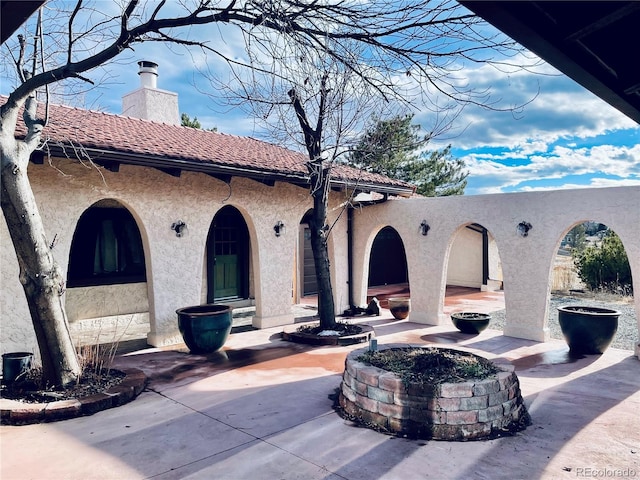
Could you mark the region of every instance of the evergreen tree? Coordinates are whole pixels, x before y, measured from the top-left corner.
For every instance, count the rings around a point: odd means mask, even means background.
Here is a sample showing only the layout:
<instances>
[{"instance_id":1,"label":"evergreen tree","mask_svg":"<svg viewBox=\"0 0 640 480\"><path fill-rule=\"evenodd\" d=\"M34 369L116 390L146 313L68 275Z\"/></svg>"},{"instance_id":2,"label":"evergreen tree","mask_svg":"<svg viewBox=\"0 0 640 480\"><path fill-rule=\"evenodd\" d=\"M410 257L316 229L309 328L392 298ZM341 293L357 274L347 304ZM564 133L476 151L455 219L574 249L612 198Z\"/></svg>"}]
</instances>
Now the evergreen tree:
<instances>
[{"instance_id":1,"label":"evergreen tree","mask_svg":"<svg viewBox=\"0 0 640 480\"><path fill-rule=\"evenodd\" d=\"M419 134L420 126L412 124L413 115L400 115L387 120L378 119L373 127L364 133L347 161L351 165L369 172L381 174L417 185L416 193L426 196L444 196L464 194L467 181L468 172L464 170L465 165L463 160L454 158L451 154L451 146L431 152L421 151L429 141L429 136Z\"/></svg>"},{"instance_id":2,"label":"evergreen tree","mask_svg":"<svg viewBox=\"0 0 640 480\"><path fill-rule=\"evenodd\" d=\"M198 129L202 129L202 126L196 116L192 120L189 115L185 113L181 113L181 126L194 128ZM213 127L204 130L213 132L217 132L217 127Z\"/></svg>"},{"instance_id":3,"label":"evergreen tree","mask_svg":"<svg viewBox=\"0 0 640 480\"><path fill-rule=\"evenodd\" d=\"M583 223L577 225L572 229L567 236L567 243L575 254L582 252L586 247L586 240L587 224Z\"/></svg>"},{"instance_id":4,"label":"evergreen tree","mask_svg":"<svg viewBox=\"0 0 640 480\"><path fill-rule=\"evenodd\" d=\"M630 265L623 245L620 239L612 230L608 230L604 237L601 246L589 246L573 259L580 277L592 290L602 290L611 292L633 294L633 289Z\"/></svg>"},{"instance_id":5,"label":"evergreen tree","mask_svg":"<svg viewBox=\"0 0 640 480\"><path fill-rule=\"evenodd\" d=\"M181 126L194 128L198 129L202 128L201 124L195 116L193 120L192 120L188 114L182 112L181 117Z\"/></svg>"}]
</instances>

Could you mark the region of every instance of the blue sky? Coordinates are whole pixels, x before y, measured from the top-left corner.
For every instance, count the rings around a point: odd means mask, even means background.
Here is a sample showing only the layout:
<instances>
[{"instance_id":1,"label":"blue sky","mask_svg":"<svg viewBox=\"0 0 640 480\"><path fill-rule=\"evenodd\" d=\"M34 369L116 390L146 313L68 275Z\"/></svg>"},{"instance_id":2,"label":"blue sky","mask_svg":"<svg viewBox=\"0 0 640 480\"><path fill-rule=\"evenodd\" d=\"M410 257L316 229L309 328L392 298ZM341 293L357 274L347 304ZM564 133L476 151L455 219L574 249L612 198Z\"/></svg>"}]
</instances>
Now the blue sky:
<instances>
[{"instance_id":1,"label":"blue sky","mask_svg":"<svg viewBox=\"0 0 640 480\"><path fill-rule=\"evenodd\" d=\"M548 65L539 66L534 74L526 71L500 72L483 64L457 73L477 89L490 88L501 106L529 103L518 112L484 110L477 107L466 107L458 116L450 131L431 142L430 148L441 148L451 143L454 156L464 159L470 173L466 194L475 194L572 188L640 185L640 126ZM188 54L161 44L143 44L108 68L105 75L96 79L103 86L90 91L84 97L74 99L85 107L120 114L122 95L137 88L139 84L136 61L142 59L156 61L159 65L158 88L179 93L179 110L197 118L205 128L216 126L219 132L265 138L261 124L244 111L215 101L216 94L198 72L206 64L203 52ZM431 112L415 104L415 122L427 128L432 121ZM242 42L236 33L226 30L221 37L230 52ZM0 77L0 94L10 93L11 83L4 72Z\"/></svg>"},{"instance_id":2,"label":"blue sky","mask_svg":"<svg viewBox=\"0 0 640 480\"><path fill-rule=\"evenodd\" d=\"M517 74L517 80L493 77L479 81L492 85L494 89L519 101L535 97L519 114L475 110L463 112L459 120L459 128L465 128L458 136L450 139L454 155L464 159L470 172L467 194L512 192L569 188L600 187L627 185L640 185L640 126L576 83L546 64L542 69L543 76L522 72Z\"/></svg>"}]
</instances>

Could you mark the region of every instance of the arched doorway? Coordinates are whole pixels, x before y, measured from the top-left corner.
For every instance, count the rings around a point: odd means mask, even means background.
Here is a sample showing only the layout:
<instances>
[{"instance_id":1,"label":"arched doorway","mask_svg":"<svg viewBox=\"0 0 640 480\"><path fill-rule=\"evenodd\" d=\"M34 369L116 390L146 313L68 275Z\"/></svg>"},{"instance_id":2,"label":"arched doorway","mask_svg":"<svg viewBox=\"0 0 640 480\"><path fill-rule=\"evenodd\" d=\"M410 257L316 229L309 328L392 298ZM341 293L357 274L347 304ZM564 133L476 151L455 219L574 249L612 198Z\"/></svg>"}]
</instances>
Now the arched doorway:
<instances>
[{"instance_id":1,"label":"arched doorway","mask_svg":"<svg viewBox=\"0 0 640 480\"><path fill-rule=\"evenodd\" d=\"M302 297L310 295L316 295L318 291L314 258L311 243L311 232L309 226L309 218L312 214L312 210L308 210L300 222L299 237L299 273L300 277L299 286Z\"/></svg>"},{"instance_id":2,"label":"arched doorway","mask_svg":"<svg viewBox=\"0 0 640 480\"><path fill-rule=\"evenodd\" d=\"M387 226L380 230L373 241L369 263L369 272L368 287L397 284L404 284L408 283L408 273L406 257L404 245L400 236L393 227Z\"/></svg>"},{"instance_id":3,"label":"arched doorway","mask_svg":"<svg viewBox=\"0 0 640 480\"><path fill-rule=\"evenodd\" d=\"M465 312L491 313L493 317L490 328L504 328L496 326L503 324L505 317L505 301L503 283L502 263L495 238L485 227L477 223L471 223L459 227L450 238L448 246L449 252L444 274L446 283L446 288L442 299L443 313L448 316L452 313Z\"/></svg>"},{"instance_id":4,"label":"arched doorway","mask_svg":"<svg viewBox=\"0 0 640 480\"><path fill-rule=\"evenodd\" d=\"M388 308L388 297L409 297L410 293L406 255L403 241L398 233L393 227L387 226L380 230L373 241L369 258L369 270L367 296L367 304L375 297L380 301L380 305L384 308Z\"/></svg>"},{"instance_id":5,"label":"arched doorway","mask_svg":"<svg viewBox=\"0 0 640 480\"><path fill-rule=\"evenodd\" d=\"M452 240L447 268L447 275L446 280L447 286L456 287L464 287L478 289L485 291L492 291L501 290L503 281L501 262L497 246L493 237L486 228L479 224L475 223L467 225L457 231Z\"/></svg>"},{"instance_id":6,"label":"arched doorway","mask_svg":"<svg viewBox=\"0 0 640 480\"><path fill-rule=\"evenodd\" d=\"M225 205L215 216L210 228L207 240L207 302L212 303L223 300L245 299L249 297L249 235L246 223L241 213L234 207Z\"/></svg>"}]
</instances>

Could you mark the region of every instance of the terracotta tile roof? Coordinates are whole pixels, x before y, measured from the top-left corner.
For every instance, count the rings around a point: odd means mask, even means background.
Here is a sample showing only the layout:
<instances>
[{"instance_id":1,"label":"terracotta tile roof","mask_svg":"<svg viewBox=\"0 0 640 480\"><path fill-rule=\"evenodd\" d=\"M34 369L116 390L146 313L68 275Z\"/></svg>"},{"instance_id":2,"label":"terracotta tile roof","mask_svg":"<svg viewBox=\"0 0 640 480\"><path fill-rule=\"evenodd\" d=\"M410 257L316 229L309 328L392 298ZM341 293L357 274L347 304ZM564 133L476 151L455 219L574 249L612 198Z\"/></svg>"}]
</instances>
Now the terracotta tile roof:
<instances>
[{"instance_id":1,"label":"terracotta tile roof","mask_svg":"<svg viewBox=\"0 0 640 480\"><path fill-rule=\"evenodd\" d=\"M44 131L43 138L51 146L74 145L90 152L94 159L107 158L114 162L141 164L152 161L154 166L199 171L209 171L240 176L272 176L280 180L292 177L299 183L305 183L308 175L306 166L307 156L301 153L249 137L242 137L186 127L171 125L118 115L50 104L49 122ZM412 186L404 182L337 164L332 171L332 181L371 187L379 187L381 191L398 190L407 195ZM17 136L25 134L24 127L18 127ZM0 103L6 103L6 97L0 97Z\"/></svg>"}]
</instances>

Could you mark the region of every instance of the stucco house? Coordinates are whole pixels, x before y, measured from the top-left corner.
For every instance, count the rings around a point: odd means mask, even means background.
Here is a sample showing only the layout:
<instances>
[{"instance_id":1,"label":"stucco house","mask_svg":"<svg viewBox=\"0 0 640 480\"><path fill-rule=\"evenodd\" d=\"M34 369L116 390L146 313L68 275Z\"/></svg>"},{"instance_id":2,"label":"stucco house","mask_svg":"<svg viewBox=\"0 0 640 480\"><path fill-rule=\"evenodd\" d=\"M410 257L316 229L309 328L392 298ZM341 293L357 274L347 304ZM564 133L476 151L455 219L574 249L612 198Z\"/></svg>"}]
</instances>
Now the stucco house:
<instances>
[{"instance_id":1,"label":"stucco house","mask_svg":"<svg viewBox=\"0 0 640 480\"><path fill-rule=\"evenodd\" d=\"M258 140L180 126L177 94L157 88L157 65L143 60L139 63L140 87L122 98L124 115L113 115L52 104L43 149L32 156L29 175L56 258L67 277L67 287L64 299L72 332L88 329L98 331L101 325L125 324L131 329L146 329L151 346L179 343L175 310L188 305L223 301L235 306L255 305L254 325L259 328L293 322L291 307L303 294L313 292L313 274L309 275L309 255L305 255L305 217L312 206L305 155ZM354 194L375 192L381 196L411 196L415 188L403 182L338 165L333 169L330 198L331 222L339 221L330 242L333 258L346 259L346 215L341 219L344 207ZM36 349L27 307L18 279L18 266L5 225L2 221L2 351ZM339 311L349 307L346 283L347 269L344 261L333 261L332 268Z\"/></svg>"},{"instance_id":2,"label":"stucco house","mask_svg":"<svg viewBox=\"0 0 640 480\"><path fill-rule=\"evenodd\" d=\"M64 300L72 329L94 328L107 323L140 326L147 334L147 342L155 347L180 343L175 309L211 301L254 306L253 327L264 328L294 323L292 305L313 289L305 259L305 217L312 206L304 155L250 138L222 134L179 126L177 95L157 88L155 64L140 62L141 87L123 98L123 116L52 105L43 150L33 157L28 172L53 251L68 281ZM329 210L333 226L329 244L336 313L366 303L369 280L374 273L377 241L389 234L395 252L402 245L407 263L404 272L412 293L412 322L439 325L450 321L442 312L447 283L491 289L504 287L507 316L505 335L541 341L547 341L550 285L554 258L564 236L574 225L589 220L604 223L617 232L625 246L634 278L634 290L640 292L640 187L626 187L435 198L413 198L413 188L406 183L340 166L334 169ZM2 283L2 351L37 350L27 306L18 277L18 266L4 220L0 228L0 276ZM357 202L354 208L344 208L354 193L377 193L378 200ZM525 237L518 225L525 223L532 227ZM640 319L640 295L634 303Z\"/></svg>"}]
</instances>

